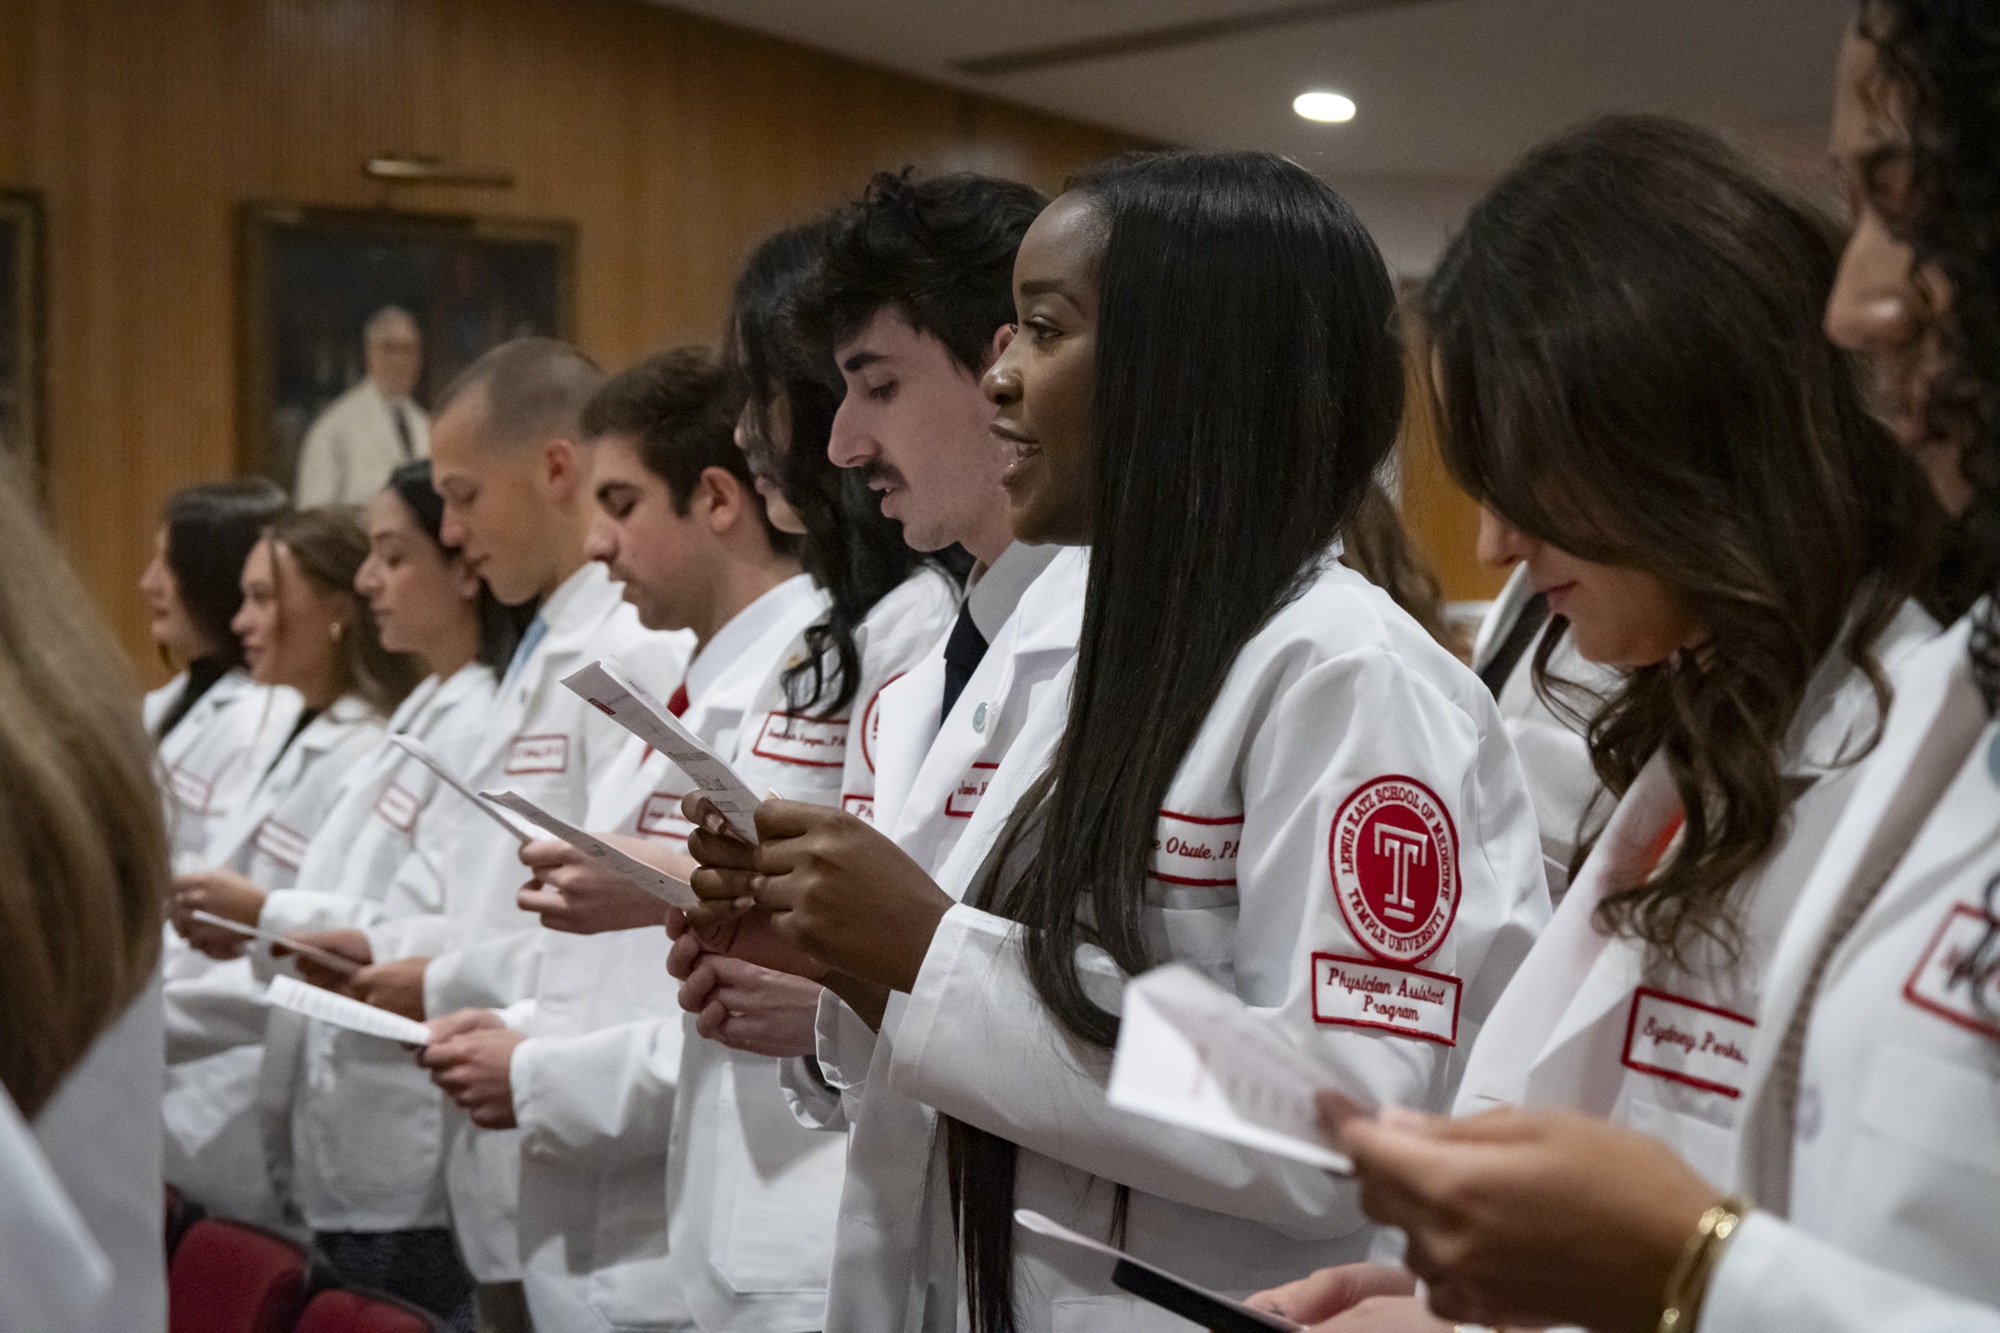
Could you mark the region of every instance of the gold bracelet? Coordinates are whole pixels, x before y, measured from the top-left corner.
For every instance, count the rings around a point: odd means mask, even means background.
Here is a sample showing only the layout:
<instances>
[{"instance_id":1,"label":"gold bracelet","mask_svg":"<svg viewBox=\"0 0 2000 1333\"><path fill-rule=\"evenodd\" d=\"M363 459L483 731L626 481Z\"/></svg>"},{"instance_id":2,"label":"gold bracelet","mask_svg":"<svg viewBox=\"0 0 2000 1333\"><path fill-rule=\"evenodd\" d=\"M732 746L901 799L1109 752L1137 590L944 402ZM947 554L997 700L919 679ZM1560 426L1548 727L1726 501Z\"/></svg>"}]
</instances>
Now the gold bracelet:
<instances>
[{"instance_id":1,"label":"gold bracelet","mask_svg":"<svg viewBox=\"0 0 2000 1333\"><path fill-rule=\"evenodd\" d=\"M1720 1260L1728 1240L1753 1205L1746 1197L1728 1196L1706 1211L1686 1243L1663 1291L1663 1310L1655 1333L1688 1333L1696 1326L1701 1302L1713 1272Z\"/></svg>"}]
</instances>

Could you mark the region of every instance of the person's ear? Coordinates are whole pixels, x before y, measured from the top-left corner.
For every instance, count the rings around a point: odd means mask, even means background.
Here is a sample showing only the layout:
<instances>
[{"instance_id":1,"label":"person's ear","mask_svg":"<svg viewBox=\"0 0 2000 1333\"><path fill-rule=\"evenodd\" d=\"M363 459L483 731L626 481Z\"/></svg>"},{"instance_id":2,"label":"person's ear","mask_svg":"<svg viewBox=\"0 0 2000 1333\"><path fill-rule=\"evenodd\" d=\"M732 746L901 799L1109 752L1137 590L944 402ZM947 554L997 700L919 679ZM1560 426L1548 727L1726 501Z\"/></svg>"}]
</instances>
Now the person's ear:
<instances>
[{"instance_id":1,"label":"person's ear","mask_svg":"<svg viewBox=\"0 0 2000 1333\"><path fill-rule=\"evenodd\" d=\"M981 377L995 363L1011 344L1017 332L1017 325L1012 322L999 326L995 331L982 360Z\"/></svg>"},{"instance_id":2,"label":"person's ear","mask_svg":"<svg viewBox=\"0 0 2000 1333\"><path fill-rule=\"evenodd\" d=\"M718 536L726 535L740 522L744 511L744 487L737 477L722 467L711 466L703 469L697 483L695 499L711 532Z\"/></svg>"},{"instance_id":3,"label":"person's ear","mask_svg":"<svg viewBox=\"0 0 2000 1333\"><path fill-rule=\"evenodd\" d=\"M558 503L566 505L588 481L588 455L580 445L566 437L556 436L545 441L541 447L540 464L540 479Z\"/></svg>"}]
</instances>

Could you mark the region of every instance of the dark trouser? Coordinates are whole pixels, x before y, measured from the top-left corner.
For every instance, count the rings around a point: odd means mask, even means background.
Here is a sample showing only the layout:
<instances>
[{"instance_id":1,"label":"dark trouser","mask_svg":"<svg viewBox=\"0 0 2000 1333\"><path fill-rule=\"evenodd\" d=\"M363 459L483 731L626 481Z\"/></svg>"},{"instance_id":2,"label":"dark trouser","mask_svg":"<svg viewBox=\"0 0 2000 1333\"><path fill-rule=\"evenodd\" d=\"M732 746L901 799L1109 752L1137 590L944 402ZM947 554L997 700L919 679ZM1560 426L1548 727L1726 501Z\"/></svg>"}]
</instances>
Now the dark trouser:
<instances>
[{"instance_id":1,"label":"dark trouser","mask_svg":"<svg viewBox=\"0 0 2000 1333\"><path fill-rule=\"evenodd\" d=\"M438 1228L384 1232L316 1232L313 1241L347 1283L383 1291L425 1308L442 1319L456 1333L473 1333L473 1280L464 1267L449 1229Z\"/></svg>"}]
</instances>

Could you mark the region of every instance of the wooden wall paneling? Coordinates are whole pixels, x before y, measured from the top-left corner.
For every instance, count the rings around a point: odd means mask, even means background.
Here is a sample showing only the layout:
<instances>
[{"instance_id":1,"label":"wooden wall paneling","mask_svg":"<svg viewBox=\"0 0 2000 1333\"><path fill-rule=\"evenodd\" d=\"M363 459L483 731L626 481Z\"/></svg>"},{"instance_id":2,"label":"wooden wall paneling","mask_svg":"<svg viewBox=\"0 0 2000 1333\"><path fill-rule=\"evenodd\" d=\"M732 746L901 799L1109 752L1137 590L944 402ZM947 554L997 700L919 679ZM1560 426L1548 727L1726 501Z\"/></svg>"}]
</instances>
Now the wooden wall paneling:
<instances>
[{"instance_id":1,"label":"wooden wall paneling","mask_svg":"<svg viewBox=\"0 0 2000 1333\"><path fill-rule=\"evenodd\" d=\"M579 343L609 366L670 341L715 337L737 266L761 234L850 196L877 167L1005 167L1049 190L1082 162L1134 146L1124 137L939 87L635 0L12 0L0 6L0 183L42 190L49 210L49 511L67 550L143 672L158 679L133 584L147 558L160 504L176 488L232 470L238 415L236 216L244 200L570 220L576 224ZM384 186L361 175L362 160L383 151L419 152L514 172L513 190Z\"/></svg>"}]
</instances>

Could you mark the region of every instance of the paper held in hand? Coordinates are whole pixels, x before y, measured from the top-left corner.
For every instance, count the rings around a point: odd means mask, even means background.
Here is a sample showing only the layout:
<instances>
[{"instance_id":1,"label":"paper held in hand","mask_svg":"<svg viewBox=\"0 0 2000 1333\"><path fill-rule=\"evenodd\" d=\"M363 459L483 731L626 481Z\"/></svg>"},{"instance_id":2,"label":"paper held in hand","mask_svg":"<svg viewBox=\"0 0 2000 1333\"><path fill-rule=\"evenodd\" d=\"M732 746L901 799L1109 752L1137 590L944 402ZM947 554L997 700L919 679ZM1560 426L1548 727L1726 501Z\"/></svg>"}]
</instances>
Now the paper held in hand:
<instances>
[{"instance_id":1,"label":"paper held in hand","mask_svg":"<svg viewBox=\"0 0 2000 1333\"><path fill-rule=\"evenodd\" d=\"M1119 1035L1107 1095L1112 1106L1350 1176L1353 1162L1324 1143L1317 1121L1313 1094L1330 1088L1353 1098L1353 1093L1319 1068L1272 1025L1252 1014L1242 1001L1183 965L1160 967L1126 983Z\"/></svg>"},{"instance_id":2,"label":"paper held in hand","mask_svg":"<svg viewBox=\"0 0 2000 1333\"><path fill-rule=\"evenodd\" d=\"M482 798L521 815L578 851L595 864L626 879L671 905L686 910L699 906L701 901L687 883L556 817L526 798L510 790L501 792L482 792Z\"/></svg>"},{"instance_id":3,"label":"paper held in hand","mask_svg":"<svg viewBox=\"0 0 2000 1333\"><path fill-rule=\"evenodd\" d=\"M194 920L235 933L246 938L259 940L282 947L292 952L311 959L343 975L351 975L359 970L360 965L352 960L326 950L294 941L280 934L244 924L200 909L189 912Z\"/></svg>"},{"instance_id":4,"label":"paper held in hand","mask_svg":"<svg viewBox=\"0 0 2000 1333\"><path fill-rule=\"evenodd\" d=\"M1255 1310L1231 1298L1185 1280L1111 1246L1078 1233L1031 1209L1016 1209L1013 1220L1022 1228L1113 1260L1112 1280L1116 1285L1215 1333L1293 1333L1306 1327L1280 1314Z\"/></svg>"},{"instance_id":5,"label":"paper held in hand","mask_svg":"<svg viewBox=\"0 0 2000 1333\"><path fill-rule=\"evenodd\" d=\"M753 814L761 800L724 759L668 712L656 705L611 666L599 660L563 679L564 685L658 751L666 754L721 812L735 836L754 845L757 841Z\"/></svg>"},{"instance_id":6,"label":"paper held in hand","mask_svg":"<svg viewBox=\"0 0 2000 1333\"><path fill-rule=\"evenodd\" d=\"M428 1044L432 1036L427 1026L391 1012L324 989L308 985L288 976L280 975L271 982L266 996L271 1004L345 1029L420 1047Z\"/></svg>"},{"instance_id":7,"label":"paper held in hand","mask_svg":"<svg viewBox=\"0 0 2000 1333\"><path fill-rule=\"evenodd\" d=\"M522 828L486 801L466 783L449 770L428 746L418 738L398 733L390 733L388 740L431 770L442 782L492 819L523 845L533 840L534 834Z\"/></svg>"}]
</instances>

